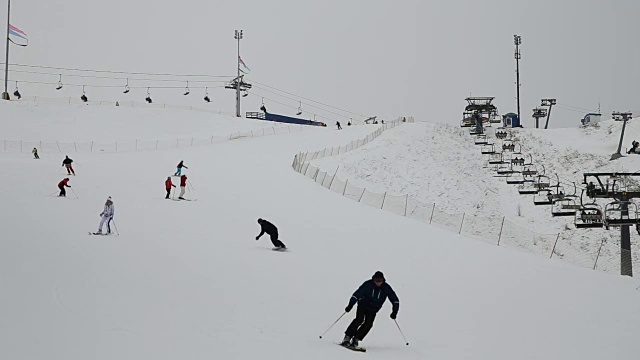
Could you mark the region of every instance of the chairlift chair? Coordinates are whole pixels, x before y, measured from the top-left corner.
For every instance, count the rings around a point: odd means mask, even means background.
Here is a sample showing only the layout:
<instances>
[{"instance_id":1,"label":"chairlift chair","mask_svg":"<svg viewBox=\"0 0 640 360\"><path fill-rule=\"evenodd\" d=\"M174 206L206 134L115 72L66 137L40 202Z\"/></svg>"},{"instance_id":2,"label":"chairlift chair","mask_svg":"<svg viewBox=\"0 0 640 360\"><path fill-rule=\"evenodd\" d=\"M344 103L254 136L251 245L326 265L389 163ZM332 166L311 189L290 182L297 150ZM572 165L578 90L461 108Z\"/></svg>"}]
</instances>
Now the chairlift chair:
<instances>
[{"instance_id":1,"label":"chairlift chair","mask_svg":"<svg viewBox=\"0 0 640 360\"><path fill-rule=\"evenodd\" d=\"M539 189L537 193L533 195L535 196L534 197L533 201L534 205L551 205L553 204L552 195L552 190L548 188L544 188L546 189Z\"/></svg>"},{"instance_id":2,"label":"chairlift chair","mask_svg":"<svg viewBox=\"0 0 640 360\"><path fill-rule=\"evenodd\" d=\"M550 186L550 178L544 175L537 175L535 182L534 180L534 185L537 189L541 190L542 189L548 189Z\"/></svg>"},{"instance_id":3,"label":"chairlift chair","mask_svg":"<svg viewBox=\"0 0 640 360\"><path fill-rule=\"evenodd\" d=\"M145 101L147 101L150 105L152 102L152 98L150 96L150 88L148 88L147 93L147 97L146 95Z\"/></svg>"},{"instance_id":4,"label":"chairlift chair","mask_svg":"<svg viewBox=\"0 0 640 360\"><path fill-rule=\"evenodd\" d=\"M18 101L21 97L21 95L18 88L18 83L16 80L16 87L14 92L13 95L17 97Z\"/></svg>"},{"instance_id":5,"label":"chairlift chair","mask_svg":"<svg viewBox=\"0 0 640 360\"><path fill-rule=\"evenodd\" d=\"M59 74L59 80L57 85L56 90L58 90L62 89L63 85L61 80L61 76L63 75Z\"/></svg>"},{"instance_id":6,"label":"chairlift chair","mask_svg":"<svg viewBox=\"0 0 640 360\"><path fill-rule=\"evenodd\" d=\"M189 82L187 81L186 87L185 88L185 92L182 94L185 96L190 94Z\"/></svg>"},{"instance_id":7,"label":"chairlift chair","mask_svg":"<svg viewBox=\"0 0 640 360\"><path fill-rule=\"evenodd\" d=\"M534 183L525 181L525 183L524 183L518 187L518 191L520 195L534 195L538 193L538 188L534 186Z\"/></svg>"},{"instance_id":8,"label":"chairlift chair","mask_svg":"<svg viewBox=\"0 0 640 360\"><path fill-rule=\"evenodd\" d=\"M124 89L123 93L126 94L130 92L130 90L128 82L128 77L126 80L125 91Z\"/></svg>"},{"instance_id":9,"label":"chairlift chair","mask_svg":"<svg viewBox=\"0 0 640 360\"><path fill-rule=\"evenodd\" d=\"M508 184L516 185L520 185L525 183L525 181L522 175L521 176L521 172L515 171L514 171L510 177L507 177L506 182Z\"/></svg>"},{"instance_id":10,"label":"chairlift chair","mask_svg":"<svg viewBox=\"0 0 640 360\"><path fill-rule=\"evenodd\" d=\"M602 210L596 203L585 205L575 213L575 217L574 224L576 228L599 228L603 227L603 221Z\"/></svg>"},{"instance_id":11,"label":"chairlift chair","mask_svg":"<svg viewBox=\"0 0 640 360\"><path fill-rule=\"evenodd\" d=\"M205 88L205 93L204 98L203 98L205 102L209 102L211 101L208 95L208 87Z\"/></svg>"},{"instance_id":12,"label":"chairlift chair","mask_svg":"<svg viewBox=\"0 0 640 360\"><path fill-rule=\"evenodd\" d=\"M488 144L488 143L481 146L481 154L493 154L495 153L495 149L494 144Z\"/></svg>"},{"instance_id":13,"label":"chairlift chair","mask_svg":"<svg viewBox=\"0 0 640 360\"><path fill-rule=\"evenodd\" d=\"M575 201L571 195L559 200L554 200L552 206L551 210L552 216L556 217L567 216L574 216L579 207L580 209L580 205L576 205Z\"/></svg>"},{"instance_id":14,"label":"chairlift chair","mask_svg":"<svg viewBox=\"0 0 640 360\"><path fill-rule=\"evenodd\" d=\"M475 139L475 142L474 140L475 145L487 145L488 143L486 134L478 134Z\"/></svg>"},{"instance_id":15,"label":"chairlift chair","mask_svg":"<svg viewBox=\"0 0 640 360\"><path fill-rule=\"evenodd\" d=\"M83 91L81 97L80 97L82 101L86 103L88 100L88 99L85 93L85 87L83 84Z\"/></svg>"},{"instance_id":16,"label":"chairlift chair","mask_svg":"<svg viewBox=\"0 0 640 360\"><path fill-rule=\"evenodd\" d=\"M488 163L491 164L502 164L503 162L503 154L500 152L494 152L489 155L489 159Z\"/></svg>"},{"instance_id":17,"label":"chairlift chair","mask_svg":"<svg viewBox=\"0 0 640 360\"><path fill-rule=\"evenodd\" d=\"M638 225L638 209L635 203L628 201L615 201L606 205L605 208L603 218L603 224L608 231L610 227L616 227ZM626 203L627 207L627 215L622 215L622 206Z\"/></svg>"},{"instance_id":18,"label":"chairlift chair","mask_svg":"<svg viewBox=\"0 0 640 360\"><path fill-rule=\"evenodd\" d=\"M499 163L496 173L499 175L510 175L514 172L513 170L510 162L504 162L500 164Z\"/></svg>"},{"instance_id":19,"label":"chairlift chair","mask_svg":"<svg viewBox=\"0 0 640 360\"><path fill-rule=\"evenodd\" d=\"M302 114L301 102L300 100L298 110L296 114L298 116Z\"/></svg>"}]
</instances>

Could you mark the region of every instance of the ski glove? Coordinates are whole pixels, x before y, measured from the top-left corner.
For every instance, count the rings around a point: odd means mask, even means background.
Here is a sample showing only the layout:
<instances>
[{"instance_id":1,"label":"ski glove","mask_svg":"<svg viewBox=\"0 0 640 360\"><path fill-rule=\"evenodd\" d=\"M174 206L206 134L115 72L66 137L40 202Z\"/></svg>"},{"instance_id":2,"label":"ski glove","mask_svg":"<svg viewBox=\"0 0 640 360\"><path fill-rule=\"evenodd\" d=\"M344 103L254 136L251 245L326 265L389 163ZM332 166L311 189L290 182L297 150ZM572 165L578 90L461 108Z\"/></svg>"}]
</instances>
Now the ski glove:
<instances>
[{"instance_id":1,"label":"ski glove","mask_svg":"<svg viewBox=\"0 0 640 360\"><path fill-rule=\"evenodd\" d=\"M345 309L345 312L348 312L346 313L350 312L353 306L352 305L348 305Z\"/></svg>"},{"instance_id":2,"label":"ski glove","mask_svg":"<svg viewBox=\"0 0 640 360\"><path fill-rule=\"evenodd\" d=\"M390 318L395 320L397 316L397 313L398 312L394 311L390 314Z\"/></svg>"}]
</instances>

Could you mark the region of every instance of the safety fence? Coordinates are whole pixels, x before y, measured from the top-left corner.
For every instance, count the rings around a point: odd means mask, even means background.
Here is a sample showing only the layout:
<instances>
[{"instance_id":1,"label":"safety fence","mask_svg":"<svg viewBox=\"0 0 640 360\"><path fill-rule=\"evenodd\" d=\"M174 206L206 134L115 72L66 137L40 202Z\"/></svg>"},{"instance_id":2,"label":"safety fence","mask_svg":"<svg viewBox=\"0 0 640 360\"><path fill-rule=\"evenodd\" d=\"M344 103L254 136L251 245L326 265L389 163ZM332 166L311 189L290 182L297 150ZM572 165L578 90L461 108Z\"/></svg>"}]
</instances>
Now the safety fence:
<instances>
[{"instance_id":1,"label":"safety fence","mask_svg":"<svg viewBox=\"0 0 640 360\"><path fill-rule=\"evenodd\" d=\"M82 101L79 97L63 97L53 98L38 96L24 96L14 102L32 102L46 104L69 104L93 106L107 106L116 107L114 106L141 108L156 109L169 109L202 112L216 114L221 114L231 116L235 116L235 113L224 112L220 110L209 109L201 107L184 105L185 106L160 103L137 102L133 101L101 100L89 100L86 102Z\"/></svg>"},{"instance_id":2,"label":"safety fence","mask_svg":"<svg viewBox=\"0 0 640 360\"><path fill-rule=\"evenodd\" d=\"M59 153L82 152L127 152L153 150L172 149L206 145L240 139L266 136L289 133L300 132L304 130L306 126L300 125L288 125L286 126L276 126L241 132L235 132L225 136L219 136L213 135L209 137L197 138L193 137L189 138L178 138L174 140L138 140L107 142L97 142L93 141L77 142L41 141L13 140L3 140L1 152L31 152L34 147L38 149L39 153Z\"/></svg>"},{"instance_id":3,"label":"safety fence","mask_svg":"<svg viewBox=\"0 0 640 360\"><path fill-rule=\"evenodd\" d=\"M409 196L375 192L355 185L347 179L342 179L337 176L338 169L327 171L310 163L312 160L344 153L358 148L372 141L386 130L401 124L398 120L384 125L375 132L362 139L354 140L347 145L310 152L300 153L295 156L292 165L293 169L323 187L342 196L361 203L402 216L429 224L491 244L516 249L530 253L560 260L580 266L611 273L620 273L620 247L613 238L604 238L596 244L583 232L579 234L569 231L547 234L538 233L527 229L509 220L505 216L487 217L467 213L453 214L438 209L437 203L425 204ZM632 255L635 273L640 272L640 252L634 251Z\"/></svg>"}]
</instances>

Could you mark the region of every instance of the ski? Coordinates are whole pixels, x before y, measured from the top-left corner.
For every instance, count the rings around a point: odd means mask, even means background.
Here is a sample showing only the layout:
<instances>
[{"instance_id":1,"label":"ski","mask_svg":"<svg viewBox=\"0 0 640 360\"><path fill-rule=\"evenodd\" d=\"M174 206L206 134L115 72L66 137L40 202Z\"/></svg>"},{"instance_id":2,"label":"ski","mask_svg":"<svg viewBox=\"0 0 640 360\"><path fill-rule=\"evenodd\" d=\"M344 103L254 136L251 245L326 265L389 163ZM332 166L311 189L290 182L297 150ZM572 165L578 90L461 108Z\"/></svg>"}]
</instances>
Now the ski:
<instances>
[{"instance_id":1,"label":"ski","mask_svg":"<svg viewBox=\"0 0 640 360\"><path fill-rule=\"evenodd\" d=\"M338 343L336 344L342 347L353 351L360 352L366 352L366 348L358 346L355 347L350 345L343 345L342 343Z\"/></svg>"},{"instance_id":2,"label":"ski","mask_svg":"<svg viewBox=\"0 0 640 360\"><path fill-rule=\"evenodd\" d=\"M104 236L111 235L114 233L106 233L88 232L88 235L97 235Z\"/></svg>"},{"instance_id":3,"label":"ski","mask_svg":"<svg viewBox=\"0 0 640 360\"><path fill-rule=\"evenodd\" d=\"M271 249L274 251L284 252L288 251L288 248L275 247Z\"/></svg>"}]
</instances>

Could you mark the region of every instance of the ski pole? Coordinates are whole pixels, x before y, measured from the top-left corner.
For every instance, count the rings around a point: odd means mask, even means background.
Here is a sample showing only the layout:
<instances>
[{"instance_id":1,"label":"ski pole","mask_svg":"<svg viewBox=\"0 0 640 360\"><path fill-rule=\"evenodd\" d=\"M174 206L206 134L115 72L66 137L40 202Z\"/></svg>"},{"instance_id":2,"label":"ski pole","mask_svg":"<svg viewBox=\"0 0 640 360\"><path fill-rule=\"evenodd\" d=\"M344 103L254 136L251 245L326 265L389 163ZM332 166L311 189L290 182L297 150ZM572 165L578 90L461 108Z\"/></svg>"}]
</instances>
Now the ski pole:
<instances>
[{"instance_id":1,"label":"ski pole","mask_svg":"<svg viewBox=\"0 0 640 360\"><path fill-rule=\"evenodd\" d=\"M190 180L187 179L187 182L191 188L191 190L195 191L195 189L190 181Z\"/></svg>"},{"instance_id":2,"label":"ski pole","mask_svg":"<svg viewBox=\"0 0 640 360\"><path fill-rule=\"evenodd\" d=\"M112 217L111 221L113 222L115 231L116 231L116 233L119 237L119 233L116 225L115 220L114 221Z\"/></svg>"},{"instance_id":3,"label":"ski pole","mask_svg":"<svg viewBox=\"0 0 640 360\"><path fill-rule=\"evenodd\" d=\"M408 347L409 343L410 342L407 342L406 338L403 333L399 326L399 325L395 319L394 320L394 321L397 327L405 342Z\"/></svg>"},{"instance_id":4,"label":"ski pole","mask_svg":"<svg viewBox=\"0 0 640 360\"><path fill-rule=\"evenodd\" d=\"M326 331L319 336L320 339L322 339L324 335L336 325L336 323L348 312L343 312L343 313Z\"/></svg>"},{"instance_id":5,"label":"ski pole","mask_svg":"<svg viewBox=\"0 0 640 360\"><path fill-rule=\"evenodd\" d=\"M79 198L73 189L74 188L69 187L76 197L78 199Z\"/></svg>"}]
</instances>

